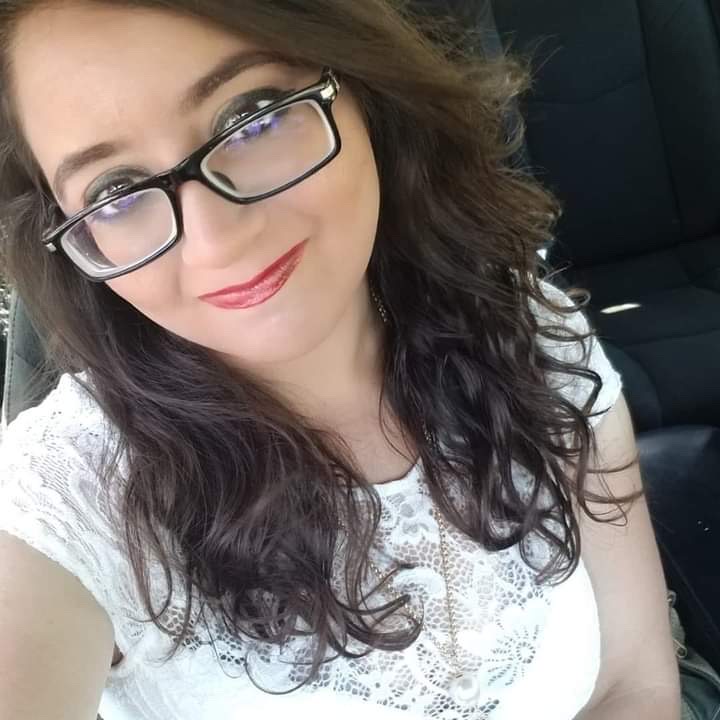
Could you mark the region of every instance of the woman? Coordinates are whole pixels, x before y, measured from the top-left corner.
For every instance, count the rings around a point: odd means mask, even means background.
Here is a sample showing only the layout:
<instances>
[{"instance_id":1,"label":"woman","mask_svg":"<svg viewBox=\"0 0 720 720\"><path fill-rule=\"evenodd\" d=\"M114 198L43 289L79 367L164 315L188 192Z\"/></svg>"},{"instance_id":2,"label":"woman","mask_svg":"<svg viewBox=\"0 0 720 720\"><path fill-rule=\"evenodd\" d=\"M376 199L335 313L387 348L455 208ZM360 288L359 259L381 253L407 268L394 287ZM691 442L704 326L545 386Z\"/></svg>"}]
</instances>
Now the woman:
<instances>
[{"instance_id":1,"label":"woman","mask_svg":"<svg viewBox=\"0 0 720 720\"><path fill-rule=\"evenodd\" d=\"M641 490L632 427L618 377L571 298L548 282L537 252L548 239L557 208L548 194L505 162L520 140L504 138L503 113L526 79L510 60L489 64L468 58L437 28L425 31L388 0L103 2L10 0L2 2L3 148L0 178L8 273L47 336L51 355L65 373L49 398L11 423L2 446L0 718L92 718L98 707L105 720L275 717L286 710L313 718L345 717L512 718L671 720L679 714L679 692L661 568Z\"/></svg>"}]
</instances>

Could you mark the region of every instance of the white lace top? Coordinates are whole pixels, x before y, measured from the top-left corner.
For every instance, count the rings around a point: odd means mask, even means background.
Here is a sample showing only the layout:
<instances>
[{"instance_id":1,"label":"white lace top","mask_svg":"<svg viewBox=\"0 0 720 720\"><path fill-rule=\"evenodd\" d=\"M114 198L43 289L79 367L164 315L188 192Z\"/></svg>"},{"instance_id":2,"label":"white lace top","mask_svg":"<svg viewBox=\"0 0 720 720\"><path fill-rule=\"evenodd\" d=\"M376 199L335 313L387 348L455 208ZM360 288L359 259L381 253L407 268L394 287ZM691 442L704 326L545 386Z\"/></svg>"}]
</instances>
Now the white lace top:
<instances>
[{"instance_id":1,"label":"white lace top","mask_svg":"<svg viewBox=\"0 0 720 720\"><path fill-rule=\"evenodd\" d=\"M110 670L99 711L105 720L256 720L290 716L327 720L365 718L369 711L373 720L425 718L453 720L572 720L589 699L599 671L600 641L595 595L582 559L573 575L559 586L536 585L533 572L522 560L517 547L490 554L451 528L449 539L450 569L461 665L478 673L483 690L477 705L458 705L449 697L448 620L436 525L418 466L402 479L376 486L384 505L374 563L385 569L384 553L420 564L416 570L400 572L393 581L393 592L407 591L425 610L425 626L417 641L403 652L375 651L358 660L339 658L323 665L319 679L299 690L285 694L270 694L252 684L276 693L295 687L306 675L292 661L308 657L306 639L296 638L281 649L214 631L214 647L203 629L196 627L194 639L166 664L158 662L172 642L151 623L141 623L143 613L119 534L93 473L103 440L113 436L100 410L69 374L64 376L51 394L38 407L25 411L7 429L0 448L0 528L21 538L74 574L109 613L124 660ZM604 382L594 410L611 408L621 389L620 377L595 342L589 364ZM562 391L582 405L591 388L589 381L564 376L555 380ZM580 348L553 342L553 351L579 355ZM573 326L582 329L587 323L579 313L572 316ZM515 467L518 483L528 480L521 467ZM171 608L169 615L180 620L179 608ZM559 291L548 285L547 294L558 295Z\"/></svg>"}]
</instances>

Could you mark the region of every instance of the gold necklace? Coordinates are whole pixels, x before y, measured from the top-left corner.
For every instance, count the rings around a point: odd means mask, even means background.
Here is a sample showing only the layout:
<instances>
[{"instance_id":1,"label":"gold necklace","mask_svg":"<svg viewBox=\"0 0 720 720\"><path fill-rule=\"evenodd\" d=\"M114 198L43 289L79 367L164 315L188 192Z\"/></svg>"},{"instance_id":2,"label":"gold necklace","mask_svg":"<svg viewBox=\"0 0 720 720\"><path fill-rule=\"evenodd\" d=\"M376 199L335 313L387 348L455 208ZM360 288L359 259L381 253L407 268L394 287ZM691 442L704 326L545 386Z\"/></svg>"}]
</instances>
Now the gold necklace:
<instances>
[{"instance_id":1,"label":"gold necklace","mask_svg":"<svg viewBox=\"0 0 720 720\"><path fill-rule=\"evenodd\" d=\"M468 704L476 702L482 689L477 673L473 671L463 671L458 656L458 646L456 619L448 578L449 556L447 541L447 527L441 513L433 507L431 513L438 524L442 572L445 586L445 598L449 622L450 650L449 656L439 648L440 652L449 660L452 668L452 678L448 687L448 691L452 698L459 703ZM410 605L406 605L406 609L415 621L424 628L424 622ZM383 581L383 575L373 561L369 559L369 565L379 581ZM402 596L396 595L395 600Z\"/></svg>"},{"instance_id":2,"label":"gold necklace","mask_svg":"<svg viewBox=\"0 0 720 720\"><path fill-rule=\"evenodd\" d=\"M476 671L463 671L458 656L458 647L456 617L450 589L449 574L449 555L447 539L448 528L441 512L432 506L431 512L438 526L442 572L445 586L445 593L446 605L449 622L450 648L449 659L452 669L452 677L447 691L457 703L468 704L476 702L482 689ZM373 301L384 324L389 324L388 312L371 284L370 293ZM409 604L406 608L415 622L424 627L424 622ZM384 579L382 573L373 561L369 559L369 566L380 582ZM425 439L429 445L435 443L424 422L423 431ZM341 523L341 528L346 532L345 526ZM395 600L401 596L397 595Z\"/></svg>"}]
</instances>

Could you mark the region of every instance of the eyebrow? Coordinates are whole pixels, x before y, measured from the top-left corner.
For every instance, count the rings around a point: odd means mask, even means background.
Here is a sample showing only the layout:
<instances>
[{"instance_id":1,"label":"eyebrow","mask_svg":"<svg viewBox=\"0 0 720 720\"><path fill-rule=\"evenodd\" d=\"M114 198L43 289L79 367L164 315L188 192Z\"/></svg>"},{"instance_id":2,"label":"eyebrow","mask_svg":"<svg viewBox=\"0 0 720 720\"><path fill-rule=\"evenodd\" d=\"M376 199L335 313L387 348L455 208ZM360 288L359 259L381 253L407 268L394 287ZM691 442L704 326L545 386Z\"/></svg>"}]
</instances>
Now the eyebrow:
<instances>
[{"instance_id":1,"label":"eyebrow","mask_svg":"<svg viewBox=\"0 0 720 720\"><path fill-rule=\"evenodd\" d=\"M279 63L292 64L288 59L278 54L267 51L243 50L223 59L207 73L193 83L180 100L177 110L182 114L186 113L201 104L215 93L220 87L251 68L266 64ZM63 159L54 174L52 185L59 199L63 200L63 186L69 177L89 165L106 159L120 152L127 145L115 142L102 142L70 154Z\"/></svg>"}]
</instances>

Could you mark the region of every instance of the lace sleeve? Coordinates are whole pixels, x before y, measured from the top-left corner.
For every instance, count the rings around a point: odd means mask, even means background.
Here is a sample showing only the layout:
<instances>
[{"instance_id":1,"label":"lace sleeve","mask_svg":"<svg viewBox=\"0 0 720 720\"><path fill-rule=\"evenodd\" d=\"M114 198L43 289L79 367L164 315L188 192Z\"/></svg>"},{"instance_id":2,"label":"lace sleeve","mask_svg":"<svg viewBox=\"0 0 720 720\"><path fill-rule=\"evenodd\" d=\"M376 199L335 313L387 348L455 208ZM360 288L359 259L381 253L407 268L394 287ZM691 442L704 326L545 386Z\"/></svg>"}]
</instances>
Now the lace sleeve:
<instances>
[{"instance_id":1,"label":"lace sleeve","mask_svg":"<svg viewBox=\"0 0 720 720\"><path fill-rule=\"evenodd\" d=\"M539 342L546 352L565 361L586 367L596 372L603 383L588 416L590 424L594 426L598 425L617 400L622 390L622 378L609 360L597 336L593 335L583 342L562 342L540 337ZM590 379L566 374L555 373L550 379L551 384L578 407L582 409L593 391L594 385ZM592 329L585 315L580 309L571 315L563 315L552 313L533 302L531 304L541 325L552 325L565 327L577 333L585 333ZM543 280L541 285L546 296L554 302L570 308L576 305L565 292ZM584 344L588 351L584 360Z\"/></svg>"},{"instance_id":2,"label":"lace sleeve","mask_svg":"<svg viewBox=\"0 0 720 720\"><path fill-rule=\"evenodd\" d=\"M93 469L93 460L102 441L102 416L78 397L82 389L70 387L71 376L63 376L58 387L37 407L25 411L5 430L0 448L0 529L19 538L57 563L77 577L109 615L115 630L117 644L122 648L138 639L129 637L127 624L128 608L134 605L130 590L128 565L111 520L112 514Z\"/></svg>"}]
</instances>

